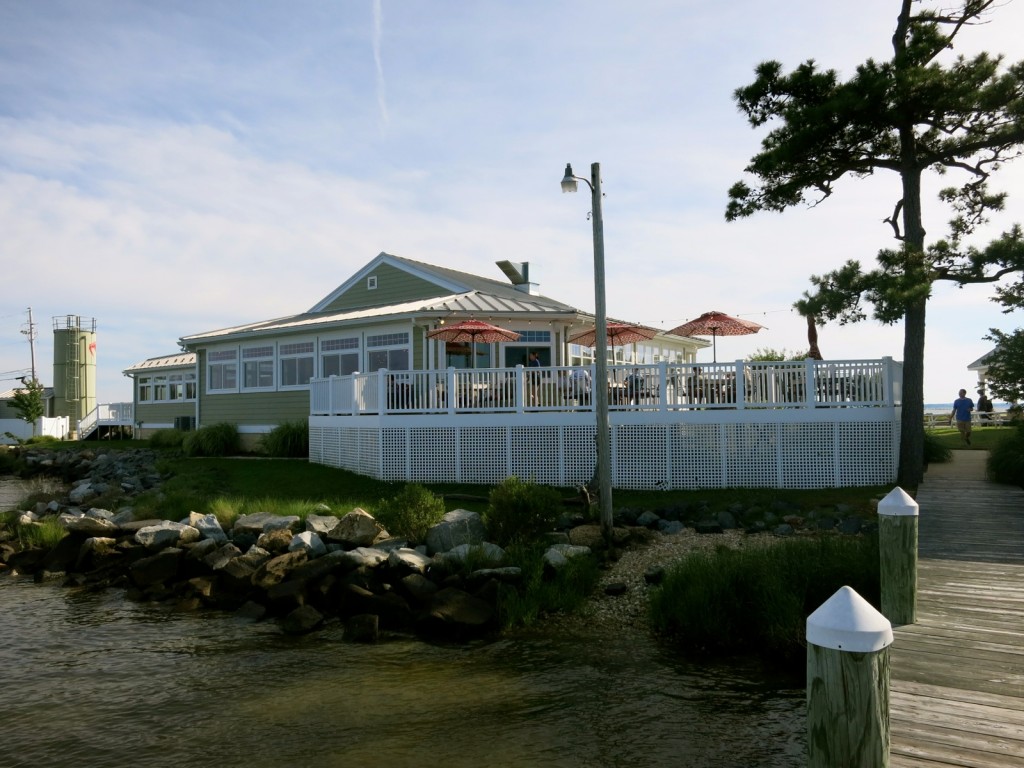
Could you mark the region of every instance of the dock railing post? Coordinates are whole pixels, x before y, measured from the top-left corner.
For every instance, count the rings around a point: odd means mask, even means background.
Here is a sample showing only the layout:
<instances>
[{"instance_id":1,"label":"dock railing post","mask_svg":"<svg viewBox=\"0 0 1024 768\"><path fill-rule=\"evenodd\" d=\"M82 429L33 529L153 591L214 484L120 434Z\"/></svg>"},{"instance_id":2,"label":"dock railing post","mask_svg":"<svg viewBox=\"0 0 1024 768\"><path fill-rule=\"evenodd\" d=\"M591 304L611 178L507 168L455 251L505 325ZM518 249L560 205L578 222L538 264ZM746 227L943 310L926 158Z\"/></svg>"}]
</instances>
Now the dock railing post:
<instances>
[{"instance_id":1,"label":"dock railing post","mask_svg":"<svg viewBox=\"0 0 1024 768\"><path fill-rule=\"evenodd\" d=\"M889 647L893 640L891 624L852 588L845 585L808 617L806 624L807 656L807 768L835 768L839 766L867 766L885 768L889 766L890 739L889 716Z\"/></svg>"},{"instance_id":2,"label":"dock railing post","mask_svg":"<svg viewBox=\"0 0 1024 768\"><path fill-rule=\"evenodd\" d=\"M918 533L919 507L915 500L897 486L878 503L881 606L882 613L894 626L916 623L918 575Z\"/></svg>"}]
</instances>

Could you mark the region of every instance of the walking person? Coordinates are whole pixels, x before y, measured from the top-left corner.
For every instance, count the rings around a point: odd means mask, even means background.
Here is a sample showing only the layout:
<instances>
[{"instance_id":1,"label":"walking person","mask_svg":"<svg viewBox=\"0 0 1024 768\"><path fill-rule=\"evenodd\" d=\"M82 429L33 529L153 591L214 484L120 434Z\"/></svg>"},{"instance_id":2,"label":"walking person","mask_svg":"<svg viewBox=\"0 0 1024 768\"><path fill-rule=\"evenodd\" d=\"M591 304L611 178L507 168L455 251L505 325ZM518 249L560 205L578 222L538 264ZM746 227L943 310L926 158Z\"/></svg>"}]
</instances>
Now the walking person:
<instances>
[{"instance_id":1,"label":"walking person","mask_svg":"<svg viewBox=\"0 0 1024 768\"><path fill-rule=\"evenodd\" d=\"M971 445L971 414L974 409L974 402L968 397L965 389L960 389L958 399L954 401L950 419L955 421L957 428L964 442L969 446Z\"/></svg>"}]
</instances>

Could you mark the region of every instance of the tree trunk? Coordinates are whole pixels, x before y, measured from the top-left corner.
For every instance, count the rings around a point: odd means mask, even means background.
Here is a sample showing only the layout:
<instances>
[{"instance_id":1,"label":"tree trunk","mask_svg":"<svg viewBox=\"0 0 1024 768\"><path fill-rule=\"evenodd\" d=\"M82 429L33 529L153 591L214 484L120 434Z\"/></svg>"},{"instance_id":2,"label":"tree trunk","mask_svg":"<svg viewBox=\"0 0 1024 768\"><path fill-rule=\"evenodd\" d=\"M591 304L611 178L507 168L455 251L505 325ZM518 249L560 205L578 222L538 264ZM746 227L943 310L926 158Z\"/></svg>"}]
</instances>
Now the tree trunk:
<instances>
[{"instance_id":1,"label":"tree trunk","mask_svg":"<svg viewBox=\"0 0 1024 768\"><path fill-rule=\"evenodd\" d=\"M921 299L908 306L904 318L903 388L899 466L897 484L905 490L915 489L923 479L924 461L924 412L923 391L926 300Z\"/></svg>"}]
</instances>

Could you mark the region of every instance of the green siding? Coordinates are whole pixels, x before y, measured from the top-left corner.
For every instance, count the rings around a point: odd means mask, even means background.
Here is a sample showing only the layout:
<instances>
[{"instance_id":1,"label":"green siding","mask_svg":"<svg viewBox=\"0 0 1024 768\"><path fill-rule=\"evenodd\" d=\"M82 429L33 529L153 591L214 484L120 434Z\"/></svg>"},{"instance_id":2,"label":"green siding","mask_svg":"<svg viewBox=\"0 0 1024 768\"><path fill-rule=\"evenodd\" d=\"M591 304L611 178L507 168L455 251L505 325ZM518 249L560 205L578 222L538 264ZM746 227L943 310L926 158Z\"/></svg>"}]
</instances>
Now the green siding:
<instances>
[{"instance_id":1,"label":"green siding","mask_svg":"<svg viewBox=\"0 0 1024 768\"><path fill-rule=\"evenodd\" d=\"M382 306L447 295L451 292L432 282L412 275L389 265L381 264L371 275L377 277L377 289L368 290L366 277L329 304L324 311L338 311L377 306Z\"/></svg>"},{"instance_id":2,"label":"green siding","mask_svg":"<svg viewBox=\"0 0 1024 768\"><path fill-rule=\"evenodd\" d=\"M134 416L136 423L142 422L144 427L151 424L164 423L173 424L175 417L184 416L194 416L196 412L196 403L192 401L182 401L170 403L141 403L136 405Z\"/></svg>"},{"instance_id":3,"label":"green siding","mask_svg":"<svg viewBox=\"0 0 1024 768\"><path fill-rule=\"evenodd\" d=\"M309 417L309 390L298 391L204 395L200 417L201 427L222 422L228 422L241 426L276 425L291 421L306 421Z\"/></svg>"}]
</instances>

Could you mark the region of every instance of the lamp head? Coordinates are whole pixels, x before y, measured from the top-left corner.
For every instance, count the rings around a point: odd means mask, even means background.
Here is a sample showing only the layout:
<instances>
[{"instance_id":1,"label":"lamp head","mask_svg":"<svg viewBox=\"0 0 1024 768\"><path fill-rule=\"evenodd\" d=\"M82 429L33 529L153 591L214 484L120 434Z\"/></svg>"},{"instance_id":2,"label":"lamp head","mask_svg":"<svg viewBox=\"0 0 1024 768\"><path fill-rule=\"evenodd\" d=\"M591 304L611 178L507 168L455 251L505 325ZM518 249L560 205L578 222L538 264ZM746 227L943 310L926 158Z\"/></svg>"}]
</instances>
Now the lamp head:
<instances>
[{"instance_id":1,"label":"lamp head","mask_svg":"<svg viewBox=\"0 0 1024 768\"><path fill-rule=\"evenodd\" d=\"M561 188L563 193L577 192L577 182L573 175L571 164L567 163L564 176L561 182Z\"/></svg>"}]
</instances>

